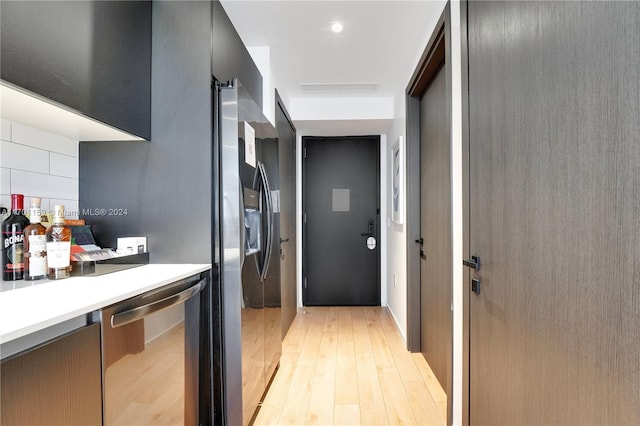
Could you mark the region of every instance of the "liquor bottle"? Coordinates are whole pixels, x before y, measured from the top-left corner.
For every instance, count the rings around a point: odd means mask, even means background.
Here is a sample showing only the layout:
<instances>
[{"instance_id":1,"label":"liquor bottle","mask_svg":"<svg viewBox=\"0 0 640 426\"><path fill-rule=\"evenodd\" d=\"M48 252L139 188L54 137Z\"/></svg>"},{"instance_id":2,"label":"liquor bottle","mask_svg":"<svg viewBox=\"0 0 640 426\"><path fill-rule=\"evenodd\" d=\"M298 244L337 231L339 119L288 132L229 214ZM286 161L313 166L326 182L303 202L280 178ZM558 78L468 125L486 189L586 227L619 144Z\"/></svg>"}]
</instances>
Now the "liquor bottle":
<instances>
[{"instance_id":1,"label":"liquor bottle","mask_svg":"<svg viewBox=\"0 0 640 426\"><path fill-rule=\"evenodd\" d=\"M29 224L29 220L24 216L24 196L21 194L11 194L12 211L10 216L3 221L1 225L2 241L2 250L3 280L7 281L11 281L23 279L24 268L23 257L23 229Z\"/></svg>"},{"instance_id":2,"label":"liquor bottle","mask_svg":"<svg viewBox=\"0 0 640 426\"><path fill-rule=\"evenodd\" d=\"M32 198L30 205L30 224L24 230L24 240L23 244L24 252L24 280L39 280L47 277L48 269L47 271L46 229L41 223L41 198Z\"/></svg>"},{"instance_id":3,"label":"liquor bottle","mask_svg":"<svg viewBox=\"0 0 640 426\"><path fill-rule=\"evenodd\" d=\"M52 225L46 230L47 245L46 243L47 254L48 274L48 279L61 279L69 277L71 272L70 263L71 229L65 225L64 210L64 205L55 205L52 221Z\"/></svg>"}]
</instances>

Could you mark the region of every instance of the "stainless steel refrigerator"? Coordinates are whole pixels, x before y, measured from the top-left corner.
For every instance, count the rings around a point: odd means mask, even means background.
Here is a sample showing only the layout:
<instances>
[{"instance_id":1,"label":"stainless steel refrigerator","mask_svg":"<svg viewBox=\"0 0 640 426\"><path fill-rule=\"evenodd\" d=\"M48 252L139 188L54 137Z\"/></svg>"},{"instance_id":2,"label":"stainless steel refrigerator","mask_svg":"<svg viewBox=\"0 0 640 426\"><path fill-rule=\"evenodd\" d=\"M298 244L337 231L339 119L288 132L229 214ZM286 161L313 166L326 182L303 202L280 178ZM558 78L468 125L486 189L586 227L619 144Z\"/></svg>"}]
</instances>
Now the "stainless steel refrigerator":
<instances>
[{"instance_id":1,"label":"stainless steel refrigerator","mask_svg":"<svg viewBox=\"0 0 640 426\"><path fill-rule=\"evenodd\" d=\"M248 424L254 415L268 384L278 365L281 353L280 270L280 225L278 169L278 139L276 130L264 116L259 108L237 79L225 84L216 82L214 92L214 128L219 148L218 154L220 194L219 205L221 277L222 361L222 409L228 425Z\"/></svg>"}]
</instances>

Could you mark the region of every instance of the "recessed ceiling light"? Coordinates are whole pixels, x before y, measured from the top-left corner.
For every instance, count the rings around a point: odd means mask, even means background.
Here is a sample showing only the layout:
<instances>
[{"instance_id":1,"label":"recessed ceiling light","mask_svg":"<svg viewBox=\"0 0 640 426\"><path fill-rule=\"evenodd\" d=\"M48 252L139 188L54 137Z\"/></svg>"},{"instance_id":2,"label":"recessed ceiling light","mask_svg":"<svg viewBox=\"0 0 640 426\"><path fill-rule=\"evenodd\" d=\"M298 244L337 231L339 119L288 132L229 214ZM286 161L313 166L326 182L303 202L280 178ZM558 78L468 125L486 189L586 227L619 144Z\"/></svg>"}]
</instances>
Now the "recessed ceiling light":
<instances>
[{"instance_id":1,"label":"recessed ceiling light","mask_svg":"<svg viewBox=\"0 0 640 426\"><path fill-rule=\"evenodd\" d=\"M334 22L331 27L331 30L335 33L339 33L343 31L343 24L339 22Z\"/></svg>"}]
</instances>

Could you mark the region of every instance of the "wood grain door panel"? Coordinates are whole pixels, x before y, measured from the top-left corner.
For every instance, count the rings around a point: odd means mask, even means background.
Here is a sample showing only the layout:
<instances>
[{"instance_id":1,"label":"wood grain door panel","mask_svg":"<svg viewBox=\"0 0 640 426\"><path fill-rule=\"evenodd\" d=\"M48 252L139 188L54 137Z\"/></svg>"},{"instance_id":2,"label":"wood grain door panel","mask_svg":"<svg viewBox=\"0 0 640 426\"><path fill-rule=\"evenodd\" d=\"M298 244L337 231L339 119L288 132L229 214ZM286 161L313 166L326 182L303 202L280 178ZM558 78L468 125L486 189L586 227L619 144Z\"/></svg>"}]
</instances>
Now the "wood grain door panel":
<instances>
[{"instance_id":1,"label":"wood grain door panel","mask_svg":"<svg viewBox=\"0 0 640 426\"><path fill-rule=\"evenodd\" d=\"M482 267L474 276L481 279L481 295L470 295L470 424L550 424L640 424L640 275L637 260L640 256L640 149L638 125L640 82L640 4L615 2L468 2L469 43L470 253L481 257Z\"/></svg>"},{"instance_id":2,"label":"wood grain door panel","mask_svg":"<svg viewBox=\"0 0 640 426\"><path fill-rule=\"evenodd\" d=\"M451 266L452 262L451 233L451 168L449 132L446 117L446 77L442 67L434 77L421 100L421 159L420 198L422 247L424 255L421 259L420 277L421 311L421 351L444 389L447 385L447 365L452 357L451 346Z\"/></svg>"},{"instance_id":3,"label":"wood grain door panel","mask_svg":"<svg viewBox=\"0 0 640 426\"><path fill-rule=\"evenodd\" d=\"M100 324L96 323L72 332L42 346L2 362L0 375L1 381L0 424L5 425L72 425L85 426L102 424L102 395L100 344Z\"/></svg>"}]
</instances>

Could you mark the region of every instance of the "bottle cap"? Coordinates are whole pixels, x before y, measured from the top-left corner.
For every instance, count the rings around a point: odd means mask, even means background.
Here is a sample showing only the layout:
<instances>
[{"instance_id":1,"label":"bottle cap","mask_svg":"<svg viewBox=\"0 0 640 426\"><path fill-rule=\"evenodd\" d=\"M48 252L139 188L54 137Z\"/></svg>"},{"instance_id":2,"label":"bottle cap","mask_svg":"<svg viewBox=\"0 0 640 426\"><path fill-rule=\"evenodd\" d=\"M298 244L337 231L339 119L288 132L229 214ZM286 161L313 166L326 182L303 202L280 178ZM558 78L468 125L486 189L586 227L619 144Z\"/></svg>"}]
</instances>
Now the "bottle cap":
<instances>
[{"instance_id":1,"label":"bottle cap","mask_svg":"<svg viewBox=\"0 0 640 426\"><path fill-rule=\"evenodd\" d=\"M30 203L30 207L33 208L40 208L41 204L41 198L39 197L32 197Z\"/></svg>"},{"instance_id":2,"label":"bottle cap","mask_svg":"<svg viewBox=\"0 0 640 426\"><path fill-rule=\"evenodd\" d=\"M64 205L55 205L54 208L54 212L53 216L56 218L64 218L65 216L65 212Z\"/></svg>"},{"instance_id":3,"label":"bottle cap","mask_svg":"<svg viewBox=\"0 0 640 426\"><path fill-rule=\"evenodd\" d=\"M23 210L24 208L24 195L22 194L11 194L12 211L13 210Z\"/></svg>"}]
</instances>

